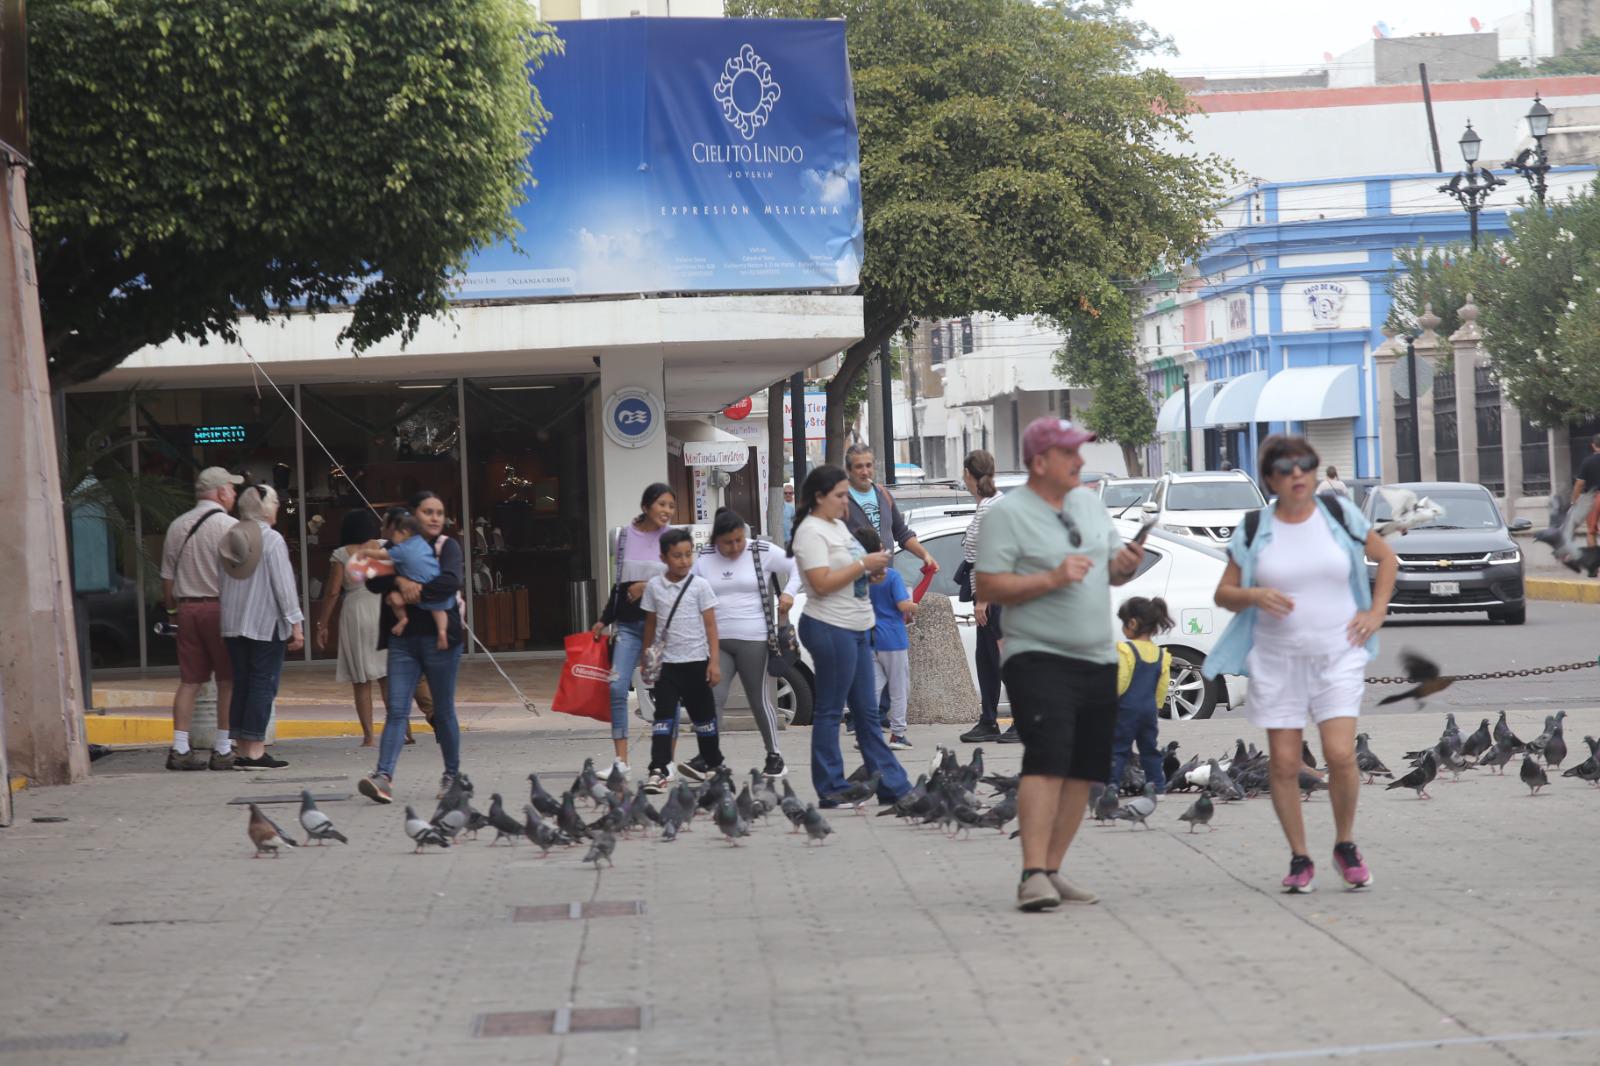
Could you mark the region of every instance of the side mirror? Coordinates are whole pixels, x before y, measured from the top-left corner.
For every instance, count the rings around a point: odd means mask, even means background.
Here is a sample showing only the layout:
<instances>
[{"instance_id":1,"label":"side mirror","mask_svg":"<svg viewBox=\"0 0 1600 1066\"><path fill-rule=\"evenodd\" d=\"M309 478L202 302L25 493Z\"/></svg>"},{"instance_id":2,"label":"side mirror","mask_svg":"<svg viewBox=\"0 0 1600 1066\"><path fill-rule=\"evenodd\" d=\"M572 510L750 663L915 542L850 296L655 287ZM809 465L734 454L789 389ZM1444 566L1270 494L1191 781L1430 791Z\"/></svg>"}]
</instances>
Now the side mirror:
<instances>
[{"instance_id":1,"label":"side mirror","mask_svg":"<svg viewBox=\"0 0 1600 1066\"><path fill-rule=\"evenodd\" d=\"M1518 517L1512 521L1509 528L1513 533L1526 531L1533 527L1533 522L1529 519L1525 517Z\"/></svg>"},{"instance_id":2,"label":"side mirror","mask_svg":"<svg viewBox=\"0 0 1600 1066\"><path fill-rule=\"evenodd\" d=\"M1146 514L1154 515L1159 513L1159 506L1153 501L1145 501L1141 507L1142 512Z\"/></svg>"}]
</instances>

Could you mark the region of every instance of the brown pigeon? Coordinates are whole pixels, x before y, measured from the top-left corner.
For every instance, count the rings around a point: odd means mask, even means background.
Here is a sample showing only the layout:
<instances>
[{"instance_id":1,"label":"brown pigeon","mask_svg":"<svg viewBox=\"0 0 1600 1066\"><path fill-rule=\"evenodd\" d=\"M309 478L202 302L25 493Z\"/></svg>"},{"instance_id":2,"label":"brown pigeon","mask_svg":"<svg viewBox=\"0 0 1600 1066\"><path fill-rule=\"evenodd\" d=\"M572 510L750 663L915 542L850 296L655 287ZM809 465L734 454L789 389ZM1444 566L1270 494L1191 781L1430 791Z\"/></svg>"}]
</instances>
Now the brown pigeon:
<instances>
[{"instance_id":1,"label":"brown pigeon","mask_svg":"<svg viewBox=\"0 0 1600 1066\"><path fill-rule=\"evenodd\" d=\"M248 834L256 849L253 858L259 858L262 853L270 852L276 859L282 846L292 848L299 846L255 804L250 803L249 810Z\"/></svg>"}]
</instances>

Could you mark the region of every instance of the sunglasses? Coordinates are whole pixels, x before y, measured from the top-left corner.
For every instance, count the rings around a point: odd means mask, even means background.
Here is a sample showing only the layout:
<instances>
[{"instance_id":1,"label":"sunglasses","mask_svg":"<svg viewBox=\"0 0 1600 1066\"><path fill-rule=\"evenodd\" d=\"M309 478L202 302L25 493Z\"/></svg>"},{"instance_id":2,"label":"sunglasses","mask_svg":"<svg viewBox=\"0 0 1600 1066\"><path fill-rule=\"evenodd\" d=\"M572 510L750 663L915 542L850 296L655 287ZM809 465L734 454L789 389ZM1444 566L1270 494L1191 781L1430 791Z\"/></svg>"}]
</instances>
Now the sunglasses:
<instances>
[{"instance_id":1,"label":"sunglasses","mask_svg":"<svg viewBox=\"0 0 1600 1066\"><path fill-rule=\"evenodd\" d=\"M1066 529L1071 547L1078 548L1082 546L1083 538L1075 522L1069 515L1062 511L1058 511L1057 516L1064 528Z\"/></svg>"},{"instance_id":2,"label":"sunglasses","mask_svg":"<svg viewBox=\"0 0 1600 1066\"><path fill-rule=\"evenodd\" d=\"M1316 468L1318 461L1315 457L1305 455L1295 458L1281 458L1274 461L1271 465L1271 473L1276 476L1290 476L1294 471L1311 472Z\"/></svg>"}]
</instances>

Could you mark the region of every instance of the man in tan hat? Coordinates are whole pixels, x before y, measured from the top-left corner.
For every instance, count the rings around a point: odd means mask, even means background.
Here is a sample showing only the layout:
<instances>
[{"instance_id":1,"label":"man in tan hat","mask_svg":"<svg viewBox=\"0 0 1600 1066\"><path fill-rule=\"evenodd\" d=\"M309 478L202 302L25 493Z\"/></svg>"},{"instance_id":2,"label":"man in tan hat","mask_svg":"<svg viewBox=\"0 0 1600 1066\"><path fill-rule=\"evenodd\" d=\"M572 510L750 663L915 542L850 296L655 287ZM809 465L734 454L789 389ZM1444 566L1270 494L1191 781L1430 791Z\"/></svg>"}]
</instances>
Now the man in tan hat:
<instances>
[{"instance_id":1,"label":"man in tan hat","mask_svg":"<svg viewBox=\"0 0 1600 1066\"><path fill-rule=\"evenodd\" d=\"M195 481L196 506L173 521L165 535L161 571L165 607L177 624L177 649L180 681L173 703L174 742L166 761L167 770L232 770L234 761L228 715L233 669L221 635L219 593L220 546L227 533L237 524L230 514L236 500L235 487L245 480L219 466L202 469ZM210 760L190 748L189 732L199 688L215 676L218 694L216 742Z\"/></svg>"}]
</instances>

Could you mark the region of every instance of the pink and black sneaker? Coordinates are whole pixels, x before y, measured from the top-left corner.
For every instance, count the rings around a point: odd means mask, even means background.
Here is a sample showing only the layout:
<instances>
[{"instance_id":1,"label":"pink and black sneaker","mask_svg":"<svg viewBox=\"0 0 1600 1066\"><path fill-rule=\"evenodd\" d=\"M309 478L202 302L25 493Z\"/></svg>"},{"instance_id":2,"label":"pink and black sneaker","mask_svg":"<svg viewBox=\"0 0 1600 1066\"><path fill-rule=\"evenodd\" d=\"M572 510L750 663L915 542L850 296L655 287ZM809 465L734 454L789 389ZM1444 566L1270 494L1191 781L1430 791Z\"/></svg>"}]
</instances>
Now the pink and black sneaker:
<instances>
[{"instance_id":1,"label":"pink and black sneaker","mask_svg":"<svg viewBox=\"0 0 1600 1066\"><path fill-rule=\"evenodd\" d=\"M1371 885L1373 881L1371 874L1355 844L1351 842L1344 842L1336 845L1334 851L1334 860L1349 888L1358 889Z\"/></svg>"},{"instance_id":2,"label":"pink and black sneaker","mask_svg":"<svg viewBox=\"0 0 1600 1066\"><path fill-rule=\"evenodd\" d=\"M1314 864L1310 857L1302 855L1296 855L1292 857L1289 873L1281 882L1286 893L1309 893L1314 891L1313 883L1315 874Z\"/></svg>"}]
</instances>

